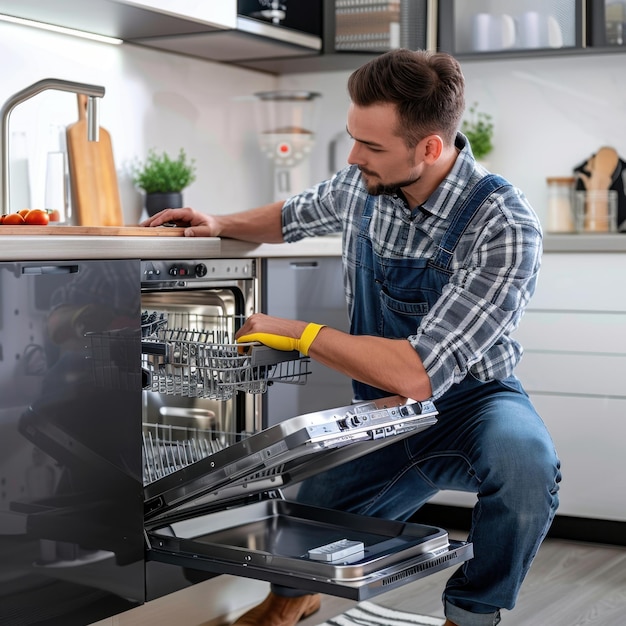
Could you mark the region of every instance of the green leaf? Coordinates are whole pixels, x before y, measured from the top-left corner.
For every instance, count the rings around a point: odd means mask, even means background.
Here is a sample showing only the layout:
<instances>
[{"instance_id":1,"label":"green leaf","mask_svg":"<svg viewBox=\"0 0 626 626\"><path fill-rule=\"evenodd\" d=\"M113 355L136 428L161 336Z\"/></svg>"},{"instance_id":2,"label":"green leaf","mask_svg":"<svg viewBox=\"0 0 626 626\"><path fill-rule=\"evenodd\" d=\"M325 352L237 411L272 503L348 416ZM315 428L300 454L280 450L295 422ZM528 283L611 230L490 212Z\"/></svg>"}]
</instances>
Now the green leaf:
<instances>
[{"instance_id":1,"label":"green leaf","mask_svg":"<svg viewBox=\"0 0 626 626\"><path fill-rule=\"evenodd\" d=\"M145 162L138 162L132 167L133 183L147 193L158 193L179 192L196 180L195 171L196 173L195 159L189 159L182 147L177 158L172 160L165 152L159 155L154 149L150 150Z\"/></svg>"},{"instance_id":2,"label":"green leaf","mask_svg":"<svg viewBox=\"0 0 626 626\"><path fill-rule=\"evenodd\" d=\"M462 121L461 132L468 138L475 158L479 160L483 158L493 150L493 143L494 127L491 115L484 112L478 111L478 103L475 102L469 109L469 117Z\"/></svg>"}]
</instances>

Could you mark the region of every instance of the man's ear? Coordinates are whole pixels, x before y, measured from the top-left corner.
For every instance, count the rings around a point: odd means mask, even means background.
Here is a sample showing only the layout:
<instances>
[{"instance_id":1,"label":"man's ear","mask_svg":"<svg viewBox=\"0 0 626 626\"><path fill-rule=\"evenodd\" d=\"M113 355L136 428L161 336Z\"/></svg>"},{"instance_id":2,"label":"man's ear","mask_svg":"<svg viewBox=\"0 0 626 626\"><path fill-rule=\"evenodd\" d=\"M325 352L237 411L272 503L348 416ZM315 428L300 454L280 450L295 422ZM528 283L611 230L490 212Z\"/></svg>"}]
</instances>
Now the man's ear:
<instances>
[{"instance_id":1,"label":"man's ear","mask_svg":"<svg viewBox=\"0 0 626 626\"><path fill-rule=\"evenodd\" d=\"M440 157L443 151L443 146L444 146L442 138L438 135L433 134L426 137L418 144L419 149L421 149L421 158L428 164L432 164Z\"/></svg>"}]
</instances>

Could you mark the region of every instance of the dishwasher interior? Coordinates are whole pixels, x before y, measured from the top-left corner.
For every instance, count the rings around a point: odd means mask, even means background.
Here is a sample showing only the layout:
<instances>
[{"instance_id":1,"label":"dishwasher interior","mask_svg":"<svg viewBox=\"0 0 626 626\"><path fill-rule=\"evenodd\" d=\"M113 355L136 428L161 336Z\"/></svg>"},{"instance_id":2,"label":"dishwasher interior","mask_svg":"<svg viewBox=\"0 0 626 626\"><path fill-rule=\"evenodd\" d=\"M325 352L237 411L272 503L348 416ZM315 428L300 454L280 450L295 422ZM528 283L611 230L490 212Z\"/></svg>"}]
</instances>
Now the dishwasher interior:
<instances>
[{"instance_id":1,"label":"dishwasher interior","mask_svg":"<svg viewBox=\"0 0 626 626\"><path fill-rule=\"evenodd\" d=\"M159 307L142 313L142 383L144 391L144 406L142 427L143 475L145 485L232 445L259 430L259 418L254 396L264 393L270 385L276 383L303 384L308 374L309 360L301 357L297 352L279 352L261 345L237 344L233 336L244 320L243 316L230 312L228 298L216 291L201 293L202 302L197 304L169 304L152 297L145 298L144 303Z\"/></svg>"},{"instance_id":2,"label":"dishwasher interior","mask_svg":"<svg viewBox=\"0 0 626 626\"><path fill-rule=\"evenodd\" d=\"M436 423L436 408L429 402L421 403L395 397L295 416L263 430L260 398L272 384L304 385L310 372L310 361L296 352L279 352L258 344L237 344L233 336L248 315L257 309L256 266L244 260L211 262L142 262L142 378L143 388L142 445L146 554L148 560L212 574L232 574L362 600L472 558L472 544L451 541L444 530L434 527L373 518L302 505L286 499L282 491L308 477L424 429Z\"/></svg>"}]
</instances>

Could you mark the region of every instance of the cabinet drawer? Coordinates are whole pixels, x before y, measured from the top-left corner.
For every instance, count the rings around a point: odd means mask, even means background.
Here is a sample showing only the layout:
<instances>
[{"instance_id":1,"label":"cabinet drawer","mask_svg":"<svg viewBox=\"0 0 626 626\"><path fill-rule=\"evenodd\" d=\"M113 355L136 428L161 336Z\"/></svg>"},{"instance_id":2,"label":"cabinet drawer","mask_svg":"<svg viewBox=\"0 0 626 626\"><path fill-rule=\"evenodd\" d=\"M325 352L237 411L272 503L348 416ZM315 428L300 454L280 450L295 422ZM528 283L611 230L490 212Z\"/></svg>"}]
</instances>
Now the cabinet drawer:
<instances>
[{"instance_id":1,"label":"cabinet drawer","mask_svg":"<svg viewBox=\"0 0 626 626\"><path fill-rule=\"evenodd\" d=\"M624 440L626 436L626 399L606 398L600 402L597 398L555 396L532 393L531 397L535 406L545 422L552 436L562 464L563 479L561 485L559 514L590 518L626 521L626 489L621 479L626 473L626 457L624 453Z\"/></svg>"},{"instance_id":2,"label":"cabinet drawer","mask_svg":"<svg viewBox=\"0 0 626 626\"><path fill-rule=\"evenodd\" d=\"M542 311L532 310L526 312L515 334L516 339L520 341L526 351L540 351L579 352L601 354L619 354L626 355L626 313L599 313L588 312L576 313L564 311Z\"/></svg>"},{"instance_id":3,"label":"cabinet drawer","mask_svg":"<svg viewBox=\"0 0 626 626\"><path fill-rule=\"evenodd\" d=\"M612 396L626 399L626 355L598 355L586 354L542 353L527 351L517 368L517 374L529 393L540 392L552 394L570 394L576 397L583 395L594 396Z\"/></svg>"},{"instance_id":4,"label":"cabinet drawer","mask_svg":"<svg viewBox=\"0 0 626 626\"><path fill-rule=\"evenodd\" d=\"M626 271L626 254L546 254L543 258L536 291L530 303L529 310L546 309L578 311L619 311L626 312L626 289L622 288Z\"/></svg>"}]
</instances>

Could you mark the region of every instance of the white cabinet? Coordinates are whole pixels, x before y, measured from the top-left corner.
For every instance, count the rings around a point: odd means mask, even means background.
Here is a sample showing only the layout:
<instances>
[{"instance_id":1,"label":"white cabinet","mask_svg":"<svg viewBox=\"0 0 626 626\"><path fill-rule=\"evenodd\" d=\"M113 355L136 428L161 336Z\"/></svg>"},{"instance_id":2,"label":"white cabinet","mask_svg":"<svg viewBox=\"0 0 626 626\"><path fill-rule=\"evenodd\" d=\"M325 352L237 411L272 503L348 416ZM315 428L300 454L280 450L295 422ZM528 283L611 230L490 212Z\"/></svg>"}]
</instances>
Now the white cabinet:
<instances>
[{"instance_id":1,"label":"white cabinet","mask_svg":"<svg viewBox=\"0 0 626 626\"><path fill-rule=\"evenodd\" d=\"M117 0L122 4L144 8L155 12L205 23L218 28L235 28L237 20L237 5L236 0L224 0L209 3L196 0L178 0L174 3L170 0Z\"/></svg>"},{"instance_id":2,"label":"white cabinet","mask_svg":"<svg viewBox=\"0 0 626 626\"><path fill-rule=\"evenodd\" d=\"M517 372L553 436L562 464L561 503L558 514L587 518L626 521L626 489L623 478L626 474L626 458L624 444L626 437L626 289L623 284L626 273L626 254L594 254L546 253L537 290L516 334L526 351Z\"/></svg>"},{"instance_id":3,"label":"white cabinet","mask_svg":"<svg viewBox=\"0 0 626 626\"><path fill-rule=\"evenodd\" d=\"M91 0L87 2L76 0L52 3L45 0L3 0L0 4L0 13L39 22L132 41L141 38L169 35L188 35L194 33L233 28L236 23L236 0L220 0L220 2L198 2L198 0L180 0L176 3L165 0Z\"/></svg>"},{"instance_id":4,"label":"white cabinet","mask_svg":"<svg viewBox=\"0 0 626 626\"><path fill-rule=\"evenodd\" d=\"M545 253L537 289L515 335L524 348L524 355L517 369L517 373L552 435L562 466L559 515L602 520L626 521L626 487L623 479L626 474L626 274L626 253ZM476 500L475 494L443 492L433 499L433 503L472 507Z\"/></svg>"}]
</instances>

